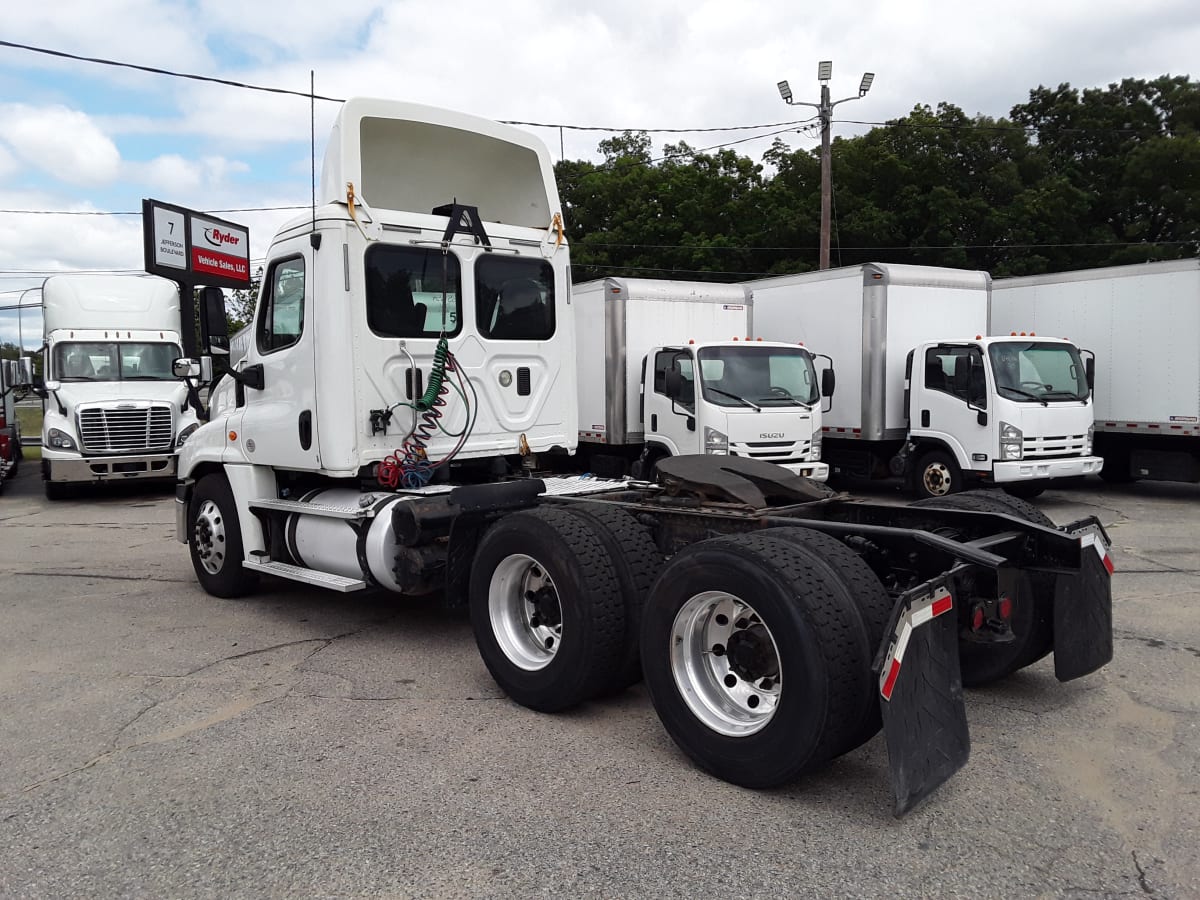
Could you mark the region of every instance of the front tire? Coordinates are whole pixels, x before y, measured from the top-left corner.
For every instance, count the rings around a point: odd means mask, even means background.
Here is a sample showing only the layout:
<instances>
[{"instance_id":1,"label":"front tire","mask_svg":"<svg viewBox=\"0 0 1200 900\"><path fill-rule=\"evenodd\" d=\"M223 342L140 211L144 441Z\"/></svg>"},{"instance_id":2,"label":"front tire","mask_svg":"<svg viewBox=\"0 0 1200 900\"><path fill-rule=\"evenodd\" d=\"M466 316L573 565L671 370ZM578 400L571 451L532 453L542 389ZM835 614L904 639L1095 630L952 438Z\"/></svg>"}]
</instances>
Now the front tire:
<instances>
[{"instance_id":1,"label":"front tire","mask_svg":"<svg viewBox=\"0 0 1200 900\"><path fill-rule=\"evenodd\" d=\"M764 532L712 538L690 546L673 556L655 584L642 624L642 658L644 679L661 722L677 745L700 767L729 782L749 788L766 788L786 783L828 762L852 742L868 712L873 652L847 586L824 566L815 553L786 539Z\"/></svg>"},{"instance_id":2,"label":"front tire","mask_svg":"<svg viewBox=\"0 0 1200 900\"><path fill-rule=\"evenodd\" d=\"M917 497L924 499L942 497L962 491L963 476L961 470L953 456L944 450L933 450L925 454L919 459L914 476L914 491Z\"/></svg>"},{"instance_id":3,"label":"front tire","mask_svg":"<svg viewBox=\"0 0 1200 900\"><path fill-rule=\"evenodd\" d=\"M621 669L626 623L619 582L608 548L595 522L569 510L545 507L513 513L497 521L482 538L472 566L469 589L470 618L480 654L493 679L516 703L541 712L558 712L599 695Z\"/></svg>"},{"instance_id":4,"label":"front tire","mask_svg":"<svg viewBox=\"0 0 1200 900\"><path fill-rule=\"evenodd\" d=\"M231 489L224 475L213 473L201 478L194 489L188 512L188 538L190 554L197 579L206 592L217 597L233 598L245 595L257 584L257 576L241 566L244 558L239 519Z\"/></svg>"}]
</instances>

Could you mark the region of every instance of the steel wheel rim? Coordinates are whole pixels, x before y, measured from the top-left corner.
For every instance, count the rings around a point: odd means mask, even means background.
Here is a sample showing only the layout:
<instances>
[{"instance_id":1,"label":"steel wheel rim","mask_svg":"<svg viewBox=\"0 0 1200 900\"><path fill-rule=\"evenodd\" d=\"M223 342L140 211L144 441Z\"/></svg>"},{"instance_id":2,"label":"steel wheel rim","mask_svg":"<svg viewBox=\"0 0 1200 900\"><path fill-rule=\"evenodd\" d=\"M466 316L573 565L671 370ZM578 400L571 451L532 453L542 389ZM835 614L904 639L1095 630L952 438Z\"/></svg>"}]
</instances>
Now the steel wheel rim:
<instances>
[{"instance_id":1,"label":"steel wheel rim","mask_svg":"<svg viewBox=\"0 0 1200 900\"><path fill-rule=\"evenodd\" d=\"M945 463L938 462L925 465L923 475L923 480L926 491L933 496L944 496L950 493L951 477L949 469Z\"/></svg>"},{"instance_id":2,"label":"steel wheel rim","mask_svg":"<svg viewBox=\"0 0 1200 900\"><path fill-rule=\"evenodd\" d=\"M226 547L226 538L223 516L220 509L214 501L206 499L201 504L197 513L193 540L198 558L206 572L213 575L219 574L224 566Z\"/></svg>"},{"instance_id":3,"label":"steel wheel rim","mask_svg":"<svg viewBox=\"0 0 1200 900\"><path fill-rule=\"evenodd\" d=\"M686 601L675 617L671 635L671 669L677 688L692 713L709 729L727 737L745 737L756 733L768 725L775 715L781 695L781 659L775 639L753 607L734 595L717 590L696 594ZM747 666L745 657L754 657L754 665Z\"/></svg>"},{"instance_id":4,"label":"steel wheel rim","mask_svg":"<svg viewBox=\"0 0 1200 900\"><path fill-rule=\"evenodd\" d=\"M556 586L545 568L536 560L524 554L513 554L502 560L493 571L489 586L489 614L493 633L502 652L517 667L527 671L538 671L549 665L557 654L562 638L561 604Z\"/></svg>"}]
</instances>

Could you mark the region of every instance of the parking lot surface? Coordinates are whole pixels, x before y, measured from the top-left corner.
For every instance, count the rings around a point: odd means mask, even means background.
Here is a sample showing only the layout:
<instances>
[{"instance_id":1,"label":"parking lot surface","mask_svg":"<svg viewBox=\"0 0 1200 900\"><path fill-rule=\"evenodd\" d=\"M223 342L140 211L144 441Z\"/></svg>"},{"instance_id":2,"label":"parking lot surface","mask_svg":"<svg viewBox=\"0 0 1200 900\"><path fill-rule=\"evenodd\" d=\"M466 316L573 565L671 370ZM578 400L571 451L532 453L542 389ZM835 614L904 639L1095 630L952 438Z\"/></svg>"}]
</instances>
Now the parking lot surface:
<instances>
[{"instance_id":1,"label":"parking lot surface","mask_svg":"<svg viewBox=\"0 0 1200 900\"><path fill-rule=\"evenodd\" d=\"M433 602L376 594L341 595L272 580L250 599L218 600L198 589L185 547L175 542L171 490L122 487L52 504L43 499L35 465L26 464L0 500L0 896L592 896L615 897L1200 896L1200 486L1160 484L1109 487L1098 481L1046 493L1036 503L1059 523L1097 514L1114 540L1116 659L1094 676L1059 685L1049 659L967 698L973 745L968 766L905 819L891 817L885 748L881 737L789 788L758 793L724 784L695 769L666 737L642 687L560 716L539 715L510 703L488 678L465 620L447 615Z\"/></svg>"}]
</instances>

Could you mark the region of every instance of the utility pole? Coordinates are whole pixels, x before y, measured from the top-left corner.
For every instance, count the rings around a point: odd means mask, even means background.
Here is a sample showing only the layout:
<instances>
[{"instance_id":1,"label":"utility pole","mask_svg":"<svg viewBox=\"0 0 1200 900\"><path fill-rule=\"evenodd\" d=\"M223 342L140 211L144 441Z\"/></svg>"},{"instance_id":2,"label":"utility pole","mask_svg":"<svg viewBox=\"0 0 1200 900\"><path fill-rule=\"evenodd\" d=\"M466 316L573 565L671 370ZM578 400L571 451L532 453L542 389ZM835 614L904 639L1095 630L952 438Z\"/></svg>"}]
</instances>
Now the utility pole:
<instances>
[{"instance_id":1,"label":"utility pole","mask_svg":"<svg viewBox=\"0 0 1200 900\"><path fill-rule=\"evenodd\" d=\"M821 125L821 221L819 269L824 270L830 268L831 208L831 153L830 136L832 111L835 106L849 100L860 99L866 95L872 84L875 74L868 72L863 75L857 95L832 101L829 87L832 71L832 61L820 61L818 68L818 78L821 88L820 103L795 100L787 80L778 82L777 86L782 99L789 105L803 105L817 109Z\"/></svg>"}]
</instances>

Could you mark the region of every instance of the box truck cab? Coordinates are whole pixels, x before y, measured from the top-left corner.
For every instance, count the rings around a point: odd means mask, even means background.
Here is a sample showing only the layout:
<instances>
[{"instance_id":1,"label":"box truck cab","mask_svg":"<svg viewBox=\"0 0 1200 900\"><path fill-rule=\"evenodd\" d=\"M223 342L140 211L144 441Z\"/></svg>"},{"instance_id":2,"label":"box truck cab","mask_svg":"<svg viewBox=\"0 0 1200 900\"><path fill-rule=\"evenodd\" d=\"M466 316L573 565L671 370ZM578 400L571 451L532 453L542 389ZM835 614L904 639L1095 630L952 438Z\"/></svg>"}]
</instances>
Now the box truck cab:
<instances>
[{"instance_id":1,"label":"box truck cab","mask_svg":"<svg viewBox=\"0 0 1200 900\"><path fill-rule=\"evenodd\" d=\"M1081 353L1067 341L1019 337L988 338L991 279L987 272L907 265L869 264L748 282L755 296L755 334L770 340L799 340L831 356L838 366L839 390L824 418L823 457L835 475L863 479L901 476L919 497L941 496L974 485L997 485L1024 496L1039 494L1052 479L1098 472L1103 460L1091 455L1092 404Z\"/></svg>"},{"instance_id":2,"label":"box truck cab","mask_svg":"<svg viewBox=\"0 0 1200 900\"><path fill-rule=\"evenodd\" d=\"M912 349L906 361L905 402L909 437L904 447L920 492L933 496L960 490L967 479L977 479L1030 495L1040 491L1049 479L1096 473L1102 461L1091 456L1093 421L1090 393L1090 366L1076 347L1067 340L1022 336L927 343Z\"/></svg>"},{"instance_id":3,"label":"box truck cab","mask_svg":"<svg viewBox=\"0 0 1200 900\"><path fill-rule=\"evenodd\" d=\"M752 329L753 296L744 286L654 279L609 278L572 287L572 300L575 305L581 451L597 461L612 458L633 463L634 474L647 478L660 458L691 454L730 455L773 462L798 475L825 482L829 467L820 461L822 400L812 354L800 345L746 340ZM832 370L826 368L825 394L833 390Z\"/></svg>"},{"instance_id":4,"label":"box truck cab","mask_svg":"<svg viewBox=\"0 0 1200 900\"><path fill-rule=\"evenodd\" d=\"M199 424L196 414L187 404L187 388L172 373L172 363L180 354L180 308L178 290L174 283L154 276L108 275L64 275L48 277L43 286L43 313L45 333L45 380L43 390L42 471L47 498L57 499L65 495L73 484L128 479L175 479L178 449Z\"/></svg>"}]
</instances>

